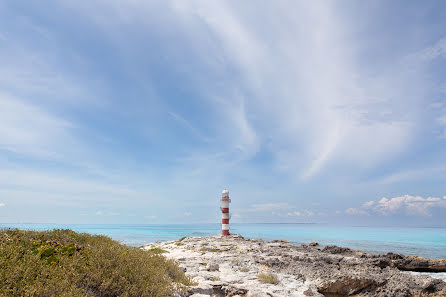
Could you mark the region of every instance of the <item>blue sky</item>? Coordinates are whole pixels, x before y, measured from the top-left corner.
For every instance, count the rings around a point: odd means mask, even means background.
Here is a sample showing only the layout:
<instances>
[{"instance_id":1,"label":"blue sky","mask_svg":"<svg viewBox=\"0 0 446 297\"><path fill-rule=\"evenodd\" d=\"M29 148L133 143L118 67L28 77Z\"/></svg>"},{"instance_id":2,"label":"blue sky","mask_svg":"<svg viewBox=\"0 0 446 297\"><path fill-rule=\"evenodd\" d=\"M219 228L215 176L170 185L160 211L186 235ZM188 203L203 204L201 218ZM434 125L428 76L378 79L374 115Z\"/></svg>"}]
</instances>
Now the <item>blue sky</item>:
<instances>
[{"instance_id":1,"label":"blue sky","mask_svg":"<svg viewBox=\"0 0 446 297\"><path fill-rule=\"evenodd\" d=\"M446 3L442 1L243 1L104 1L77 1L0 1L0 222L69 223L161 223L218 222L220 190L230 188L232 222L320 222L360 224L417 225L445 225L446 205Z\"/></svg>"}]
</instances>

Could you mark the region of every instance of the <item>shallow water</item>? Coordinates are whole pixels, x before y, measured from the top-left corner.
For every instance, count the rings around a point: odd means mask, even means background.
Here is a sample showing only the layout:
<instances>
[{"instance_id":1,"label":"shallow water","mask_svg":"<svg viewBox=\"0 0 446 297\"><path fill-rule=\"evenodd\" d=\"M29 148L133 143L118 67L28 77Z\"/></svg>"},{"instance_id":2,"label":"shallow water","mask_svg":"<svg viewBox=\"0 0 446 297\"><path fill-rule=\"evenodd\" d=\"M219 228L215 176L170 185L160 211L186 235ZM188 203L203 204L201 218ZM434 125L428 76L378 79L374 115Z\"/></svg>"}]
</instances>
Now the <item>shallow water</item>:
<instances>
[{"instance_id":1,"label":"shallow water","mask_svg":"<svg viewBox=\"0 0 446 297\"><path fill-rule=\"evenodd\" d=\"M267 240L284 239L298 244L302 243L317 242L322 245L339 245L374 253L384 253L391 252L437 259L446 258L446 228L373 227L336 226L325 224L231 224L231 232L240 234L246 238L261 238ZM0 228L13 228L37 230L45 230L57 228L68 228L80 232L85 232L93 234L103 234L129 245L138 246L151 242L160 241L175 240L185 236L205 236L219 234L221 226L217 224L169 224L163 225L159 224L147 225L97 225L75 224L0 224Z\"/></svg>"}]
</instances>

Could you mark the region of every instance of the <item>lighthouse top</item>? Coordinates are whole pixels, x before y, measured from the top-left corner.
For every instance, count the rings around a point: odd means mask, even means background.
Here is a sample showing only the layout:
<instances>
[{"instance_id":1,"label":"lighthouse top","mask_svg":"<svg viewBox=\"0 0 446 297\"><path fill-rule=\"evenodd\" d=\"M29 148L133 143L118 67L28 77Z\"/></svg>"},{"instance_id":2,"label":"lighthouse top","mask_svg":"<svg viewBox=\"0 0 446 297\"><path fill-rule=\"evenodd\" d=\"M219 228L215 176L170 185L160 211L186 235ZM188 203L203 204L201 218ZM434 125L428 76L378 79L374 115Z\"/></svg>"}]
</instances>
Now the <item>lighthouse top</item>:
<instances>
[{"instance_id":1,"label":"lighthouse top","mask_svg":"<svg viewBox=\"0 0 446 297\"><path fill-rule=\"evenodd\" d=\"M222 197L221 201L231 202L231 200L229 198L229 191L226 189L222 191ZM224 207L229 207L227 206L221 206Z\"/></svg>"}]
</instances>

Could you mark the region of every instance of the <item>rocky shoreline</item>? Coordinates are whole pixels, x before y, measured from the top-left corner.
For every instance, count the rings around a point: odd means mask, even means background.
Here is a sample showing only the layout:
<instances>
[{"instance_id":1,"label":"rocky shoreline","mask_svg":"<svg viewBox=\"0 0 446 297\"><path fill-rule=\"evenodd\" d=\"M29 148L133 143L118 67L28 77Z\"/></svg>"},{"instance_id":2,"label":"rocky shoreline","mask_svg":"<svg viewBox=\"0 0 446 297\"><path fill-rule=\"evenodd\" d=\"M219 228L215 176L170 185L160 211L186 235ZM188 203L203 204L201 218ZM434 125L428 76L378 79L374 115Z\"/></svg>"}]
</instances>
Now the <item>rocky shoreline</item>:
<instances>
[{"instance_id":1,"label":"rocky shoreline","mask_svg":"<svg viewBox=\"0 0 446 297\"><path fill-rule=\"evenodd\" d=\"M177 241L161 242L146 245L142 248L148 250L155 248L161 249L166 257L176 260L194 280L198 285L188 288L187 296L197 297L212 296L323 296L331 297L350 296L446 296L446 282L423 275L412 275L400 271L435 272L446 272L446 260L432 260L414 256L407 256L391 253L383 255L376 255L337 246L328 246L321 248L315 243L308 245L295 245L286 241L278 240L269 242L258 239L247 240L237 234L228 236L192 237L183 238Z\"/></svg>"}]
</instances>

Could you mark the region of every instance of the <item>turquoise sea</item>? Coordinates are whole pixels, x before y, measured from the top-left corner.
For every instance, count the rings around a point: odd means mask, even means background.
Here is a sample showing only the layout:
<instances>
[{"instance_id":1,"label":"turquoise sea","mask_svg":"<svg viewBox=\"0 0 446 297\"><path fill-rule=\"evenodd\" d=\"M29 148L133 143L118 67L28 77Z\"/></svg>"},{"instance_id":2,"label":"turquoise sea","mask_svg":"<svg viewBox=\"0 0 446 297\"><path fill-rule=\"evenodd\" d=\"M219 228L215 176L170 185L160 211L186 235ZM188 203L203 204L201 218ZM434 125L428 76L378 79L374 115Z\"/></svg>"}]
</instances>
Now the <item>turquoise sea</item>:
<instances>
[{"instance_id":1,"label":"turquoise sea","mask_svg":"<svg viewBox=\"0 0 446 297\"><path fill-rule=\"evenodd\" d=\"M267 240L284 239L297 244L315 242L325 245L336 245L348 247L374 253L383 253L392 252L437 259L446 258L446 228L383 227L366 227L338 226L326 224L231 224L231 232L242 235L246 238L261 238ZM117 225L57 224L0 224L0 228L14 228L36 230L45 230L57 228L66 228L81 232L106 235L125 244L133 246L140 246L150 242L175 240L185 236L205 236L219 234L221 225L217 224L179 224L127 225Z\"/></svg>"}]
</instances>

